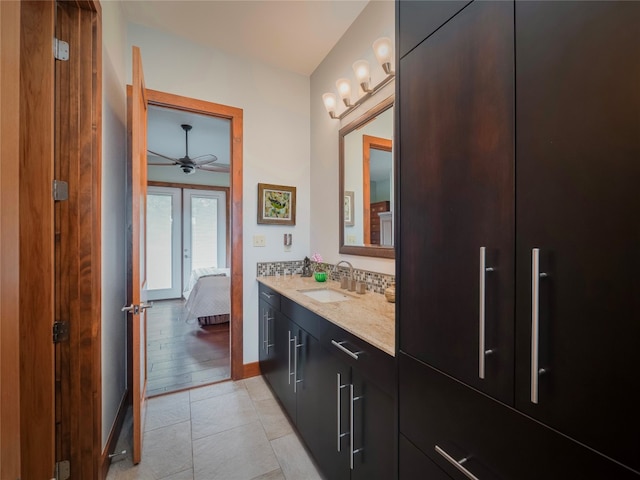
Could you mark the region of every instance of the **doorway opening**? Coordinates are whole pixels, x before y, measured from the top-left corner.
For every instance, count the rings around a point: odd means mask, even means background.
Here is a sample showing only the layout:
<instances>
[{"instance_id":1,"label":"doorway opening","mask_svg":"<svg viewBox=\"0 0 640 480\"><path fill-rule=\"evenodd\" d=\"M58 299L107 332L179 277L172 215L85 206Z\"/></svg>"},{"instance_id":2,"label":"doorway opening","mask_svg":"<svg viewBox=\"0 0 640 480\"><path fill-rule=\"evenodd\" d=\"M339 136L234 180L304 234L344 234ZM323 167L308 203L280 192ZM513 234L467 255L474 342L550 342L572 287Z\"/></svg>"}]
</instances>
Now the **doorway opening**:
<instances>
[{"instance_id":1,"label":"doorway opening","mask_svg":"<svg viewBox=\"0 0 640 480\"><path fill-rule=\"evenodd\" d=\"M214 349L209 348L209 367L220 367L220 357L225 357L229 363L225 377L220 376L220 369L215 373L191 373L196 383L182 385L167 391L176 391L229 378L237 380L245 376L243 360L242 326L243 322L242 297L242 132L243 110L237 108L146 89L149 112L160 110L192 118L172 126L179 131L182 124L192 124L192 129L183 129L188 135L188 144L176 141L173 152L158 144L154 149L149 137L148 149L167 157L162 159L150 152L148 162L156 164L148 167L150 194L156 187L180 189L180 211L183 218L185 209L196 210L195 215L186 215L191 221L176 219L178 206L171 205L171 234L165 233L165 250L168 243L180 243L180 262L173 254L170 262L165 261L165 269L158 280L157 288L153 288L153 278L148 278L151 284L150 299L156 298L153 308L148 311L148 356L152 347L154 322L162 323L154 317L169 316L178 321L181 327L188 325L197 329L191 338L203 340L202 345L215 343ZM189 287L194 271L202 268L222 269L227 273L229 305L228 322L217 323L210 320L216 316L187 312L185 295L193 292L197 280ZM196 170L196 175L187 175L182 166L170 160L174 158L180 160L187 156L195 157L197 137L201 132L193 122L203 118L218 121L222 120L229 125L225 135L227 154L210 147L205 153L219 157L211 163L219 166L211 172ZM215 234L210 229L203 234L197 232L195 238L189 238L188 228L194 221L199 225L212 225L213 205L216 205ZM153 374L148 377L147 395L162 394L163 385L154 390L153 378L154 362L147 358L147 369ZM187 360L176 366L175 376L184 379L190 374L186 370L199 368L186 366ZM147 224L150 241L155 240ZM225 163L227 172L220 171ZM193 264L188 264L194 253ZM203 182L203 178L216 179ZM147 266L153 262L149 256ZM165 200L165 211L169 202Z\"/></svg>"}]
</instances>

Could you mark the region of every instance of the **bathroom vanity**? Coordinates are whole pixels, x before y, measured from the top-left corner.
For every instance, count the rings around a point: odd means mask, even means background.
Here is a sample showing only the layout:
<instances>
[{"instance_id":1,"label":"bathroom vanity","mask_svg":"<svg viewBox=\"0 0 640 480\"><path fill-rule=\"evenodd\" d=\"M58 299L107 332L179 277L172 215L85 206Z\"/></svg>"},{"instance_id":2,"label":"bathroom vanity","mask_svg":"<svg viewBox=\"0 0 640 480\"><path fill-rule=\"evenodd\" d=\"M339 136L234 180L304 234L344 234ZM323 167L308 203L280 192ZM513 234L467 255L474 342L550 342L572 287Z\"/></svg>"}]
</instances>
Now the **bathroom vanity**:
<instances>
[{"instance_id":1,"label":"bathroom vanity","mask_svg":"<svg viewBox=\"0 0 640 480\"><path fill-rule=\"evenodd\" d=\"M395 349L395 312L393 304L387 303L383 295L372 293L360 295L340 289L337 282L317 283L313 279L261 277L259 281L259 357L261 370L327 479L394 479L397 461L396 456L394 406L396 396Z\"/></svg>"}]
</instances>

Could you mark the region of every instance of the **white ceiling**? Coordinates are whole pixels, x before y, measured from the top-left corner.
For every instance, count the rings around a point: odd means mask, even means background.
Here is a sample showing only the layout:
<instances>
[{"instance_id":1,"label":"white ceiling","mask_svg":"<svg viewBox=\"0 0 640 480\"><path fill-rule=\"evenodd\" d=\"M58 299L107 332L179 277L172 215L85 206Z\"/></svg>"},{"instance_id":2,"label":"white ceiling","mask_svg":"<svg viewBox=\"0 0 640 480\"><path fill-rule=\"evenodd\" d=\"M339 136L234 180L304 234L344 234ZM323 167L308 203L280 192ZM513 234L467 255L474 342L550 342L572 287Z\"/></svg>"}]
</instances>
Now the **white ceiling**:
<instances>
[{"instance_id":1,"label":"white ceiling","mask_svg":"<svg viewBox=\"0 0 640 480\"><path fill-rule=\"evenodd\" d=\"M369 0L273 0L155 1L122 0L126 21L151 27L183 37L193 42L241 56L257 60L290 71L309 76L326 56L365 7Z\"/></svg>"},{"instance_id":2,"label":"white ceiling","mask_svg":"<svg viewBox=\"0 0 640 480\"><path fill-rule=\"evenodd\" d=\"M202 45L263 62L272 66L304 75L310 75L334 46L365 7L369 0L252 0L203 0L199 1L151 0L122 0L126 20L173 34ZM150 106L148 118L148 149L170 157L181 158L185 152L184 132L179 125L188 123L194 127L189 133L189 156L193 158L199 155L212 153L218 157L217 164L230 164L230 141L229 122L222 119ZM159 160L149 155L149 162Z\"/></svg>"}]
</instances>

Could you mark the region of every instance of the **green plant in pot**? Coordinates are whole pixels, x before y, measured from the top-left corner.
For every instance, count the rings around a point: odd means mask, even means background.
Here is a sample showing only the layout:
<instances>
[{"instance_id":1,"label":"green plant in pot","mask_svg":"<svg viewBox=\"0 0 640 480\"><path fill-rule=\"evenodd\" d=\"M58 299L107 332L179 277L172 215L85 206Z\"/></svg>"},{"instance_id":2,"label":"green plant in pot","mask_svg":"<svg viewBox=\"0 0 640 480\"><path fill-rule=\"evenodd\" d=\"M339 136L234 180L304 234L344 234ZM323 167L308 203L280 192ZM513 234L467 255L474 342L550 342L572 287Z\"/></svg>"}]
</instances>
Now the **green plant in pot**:
<instances>
[{"instance_id":1,"label":"green plant in pot","mask_svg":"<svg viewBox=\"0 0 640 480\"><path fill-rule=\"evenodd\" d=\"M311 258L314 275L315 280L319 282L325 282L330 274L330 265L324 262L321 255L315 252Z\"/></svg>"}]
</instances>

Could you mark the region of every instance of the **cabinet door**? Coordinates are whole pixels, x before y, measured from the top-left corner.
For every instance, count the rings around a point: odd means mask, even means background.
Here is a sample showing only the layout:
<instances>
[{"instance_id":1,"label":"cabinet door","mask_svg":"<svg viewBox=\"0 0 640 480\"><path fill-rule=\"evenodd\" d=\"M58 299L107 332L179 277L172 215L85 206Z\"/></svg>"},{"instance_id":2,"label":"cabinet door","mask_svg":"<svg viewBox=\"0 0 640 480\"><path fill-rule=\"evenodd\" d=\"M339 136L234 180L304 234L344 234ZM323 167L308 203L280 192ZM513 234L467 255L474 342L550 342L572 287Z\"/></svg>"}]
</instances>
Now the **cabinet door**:
<instances>
[{"instance_id":1,"label":"cabinet door","mask_svg":"<svg viewBox=\"0 0 640 480\"><path fill-rule=\"evenodd\" d=\"M395 474L394 461L397 433L395 429L393 399L385 392L361 375L356 368L352 368L353 399L349 391L350 410L353 417L351 432L354 444L349 446L350 453L353 457L353 467L351 473L351 480L386 480L394 478Z\"/></svg>"},{"instance_id":2,"label":"cabinet door","mask_svg":"<svg viewBox=\"0 0 640 480\"><path fill-rule=\"evenodd\" d=\"M398 31L399 57L402 57L452 17L470 1L450 0L438 1L431 0L427 1L405 0L401 0L397 2L397 10L398 22L401 27Z\"/></svg>"},{"instance_id":3,"label":"cabinet door","mask_svg":"<svg viewBox=\"0 0 640 480\"><path fill-rule=\"evenodd\" d=\"M297 409L297 427L308 446L325 477L329 479L346 480L350 479L349 460L349 439L347 433L349 426L349 386L351 382L350 367L339 360L320 345L320 343L309 334L304 335L304 346L300 352L301 358L300 383L298 384Z\"/></svg>"},{"instance_id":4,"label":"cabinet door","mask_svg":"<svg viewBox=\"0 0 640 480\"><path fill-rule=\"evenodd\" d=\"M399 440L399 480L413 480L420 478L430 480L451 480L451 477L446 474L430 459L401 434Z\"/></svg>"},{"instance_id":5,"label":"cabinet door","mask_svg":"<svg viewBox=\"0 0 640 480\"><path fill-rule=\"evenodd\" d=\"M513 402L513 271L514 215L513 110L514 106L513 3L483 1L470 4L400 61L399 89L400 155L399 166L399 283L400 349L505 402ZM486 267L494 271L481 270L481 247L485 247ZM480 372L481 356L485 362L484 376ZM481 329L483 311L485 329Z\"/></svg>"},{"instance_id":6,"label":"cabinet door","mask_svg":"<svg viewBox=\"0 0 640 480\"><path fill-rule=\"evenodd\" d=\"M517 110L517 166L516 349L516 408L569 436L640 472L640 387L640 193L640 2L516 2ZM537 404L532 402L532 360L537 354L539 374ZM532 309L539 309L539 346L532 349ZM532 251L539 248L539 276L533 276ZM539 284L539 302L532 302L532 287Z\"/></svg>"},{"instance_id":7,"label":"cabinet door","mask_svg":"<svg viewBox=\"0 0 640 480\"><path fill-rule=\"evenodd\" d=\"M270 379L272 388L294 424L296 423L296 398L294 390L294 342L297 332L297 326L279 311L275 311L274 334L274 347L273 370Z\"/></svg>"},{"instance_id":8,"label":"cabinet door","mask_svg":"<svg viewBox=\"0 0 640 480\"><path fill-rule=\"evenodd\" d=\"M274 337L275 309L264 300L259 300L259 360L261 373L270 381L274 368L273 361L274 363L275 350Z\"/></svg>"}]
</instances>

